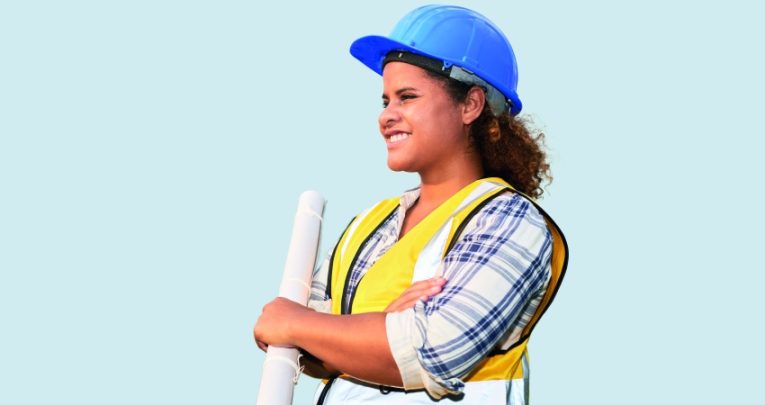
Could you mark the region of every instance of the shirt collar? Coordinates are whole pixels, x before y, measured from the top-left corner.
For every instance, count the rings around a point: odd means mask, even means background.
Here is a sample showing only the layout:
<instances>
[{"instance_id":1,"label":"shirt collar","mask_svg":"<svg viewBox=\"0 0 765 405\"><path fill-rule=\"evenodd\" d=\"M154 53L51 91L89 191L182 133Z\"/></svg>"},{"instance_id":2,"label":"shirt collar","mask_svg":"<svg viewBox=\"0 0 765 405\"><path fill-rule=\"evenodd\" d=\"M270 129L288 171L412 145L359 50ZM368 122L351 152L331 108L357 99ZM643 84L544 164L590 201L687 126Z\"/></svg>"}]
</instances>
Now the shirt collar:
<instances>
[{"instance_id":1,"label":"shirt collar","mask_svg":"<svg viewBox=\"0 0 765 405\"><path fill-rule=\"evenodd\" d=\"M401 197L400 202L400 207L405 211L412 207L419 197L420 195L420 188L418 187L413 189L405 191Z\"/></svg>"}]
</instances>

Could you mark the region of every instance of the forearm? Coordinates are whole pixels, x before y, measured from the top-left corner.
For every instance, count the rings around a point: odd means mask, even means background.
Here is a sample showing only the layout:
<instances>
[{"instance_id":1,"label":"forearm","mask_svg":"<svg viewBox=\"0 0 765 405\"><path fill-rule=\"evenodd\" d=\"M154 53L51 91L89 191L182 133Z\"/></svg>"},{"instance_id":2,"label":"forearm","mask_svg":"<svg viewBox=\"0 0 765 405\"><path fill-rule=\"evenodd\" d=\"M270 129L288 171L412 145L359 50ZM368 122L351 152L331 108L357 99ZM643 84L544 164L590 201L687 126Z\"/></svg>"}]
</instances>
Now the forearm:
<instances>
[{"instance_id":1,"label":"forearm","mask_svg":"<svg viewBox=\"0 0 765 405\"><path fill-rule=\"evenodd\" d=\"M302 355L300 359L300 364L303 368L304 375L305 374L318 379L327 379L338 376L341 372L328 363L317 358L310 353L301 349Z\"/></svg>"},{"instance_id":2,"label":"forearm","mask_svg":"<svg viewBox=\"0 0 765 405\"><path fill-rule=\"evenodd\" d=\"M400 374L389 348L386 332L384 313L372 313L340 316L320 313L312 311L304 311L299 318L292 322L291 340L294 345L300 347L341 372L362 380L385 385L402 386Z\"/></svg>"}]
</instances>

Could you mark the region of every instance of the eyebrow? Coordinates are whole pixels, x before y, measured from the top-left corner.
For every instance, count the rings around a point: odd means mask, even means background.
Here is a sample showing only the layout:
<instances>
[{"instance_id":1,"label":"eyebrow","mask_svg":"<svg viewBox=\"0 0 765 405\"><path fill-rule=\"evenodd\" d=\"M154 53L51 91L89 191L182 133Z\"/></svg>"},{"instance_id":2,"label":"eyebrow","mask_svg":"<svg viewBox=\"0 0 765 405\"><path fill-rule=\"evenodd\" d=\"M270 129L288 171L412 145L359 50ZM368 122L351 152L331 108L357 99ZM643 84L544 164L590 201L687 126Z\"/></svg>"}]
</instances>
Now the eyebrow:
<instances>
[{"instance_id":1,"label":"eyebrow","mask_svg":"<svg viewBox=\"0 0 765 405\"><path fill-rule=\"evenodd\" d=\"M407 91L415 91L417 90L413 87L405 87L395 91L395 94L398 96L403 93ZM382 94L382 98L384 99L388 97L384 94Z\"/></svg>"}]
</instances>

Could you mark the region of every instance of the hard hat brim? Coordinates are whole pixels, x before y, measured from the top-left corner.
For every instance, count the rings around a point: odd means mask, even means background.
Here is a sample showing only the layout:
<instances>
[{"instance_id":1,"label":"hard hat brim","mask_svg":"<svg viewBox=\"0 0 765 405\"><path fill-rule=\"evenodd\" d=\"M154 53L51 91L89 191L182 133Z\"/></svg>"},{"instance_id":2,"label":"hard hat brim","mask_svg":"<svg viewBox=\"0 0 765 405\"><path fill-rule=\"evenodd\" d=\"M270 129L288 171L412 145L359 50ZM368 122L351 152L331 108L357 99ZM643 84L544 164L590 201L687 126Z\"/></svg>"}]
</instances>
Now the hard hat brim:
<instances>
[{"instance_id":1,"label":"hard hat brim","mask_svg":"<svg viewBox=\"0 0 765 405\"><path fill-rule=\"evenodd\" d=\"M351 44L350 53L365 65L382 76L383 65L382 64L385 57L390 51L405 51L411 53L418 54L436 59L439 59L433 55L429 55L397 41L381 36L366 36L358 39Z\"/></svg>"}]
</instances>

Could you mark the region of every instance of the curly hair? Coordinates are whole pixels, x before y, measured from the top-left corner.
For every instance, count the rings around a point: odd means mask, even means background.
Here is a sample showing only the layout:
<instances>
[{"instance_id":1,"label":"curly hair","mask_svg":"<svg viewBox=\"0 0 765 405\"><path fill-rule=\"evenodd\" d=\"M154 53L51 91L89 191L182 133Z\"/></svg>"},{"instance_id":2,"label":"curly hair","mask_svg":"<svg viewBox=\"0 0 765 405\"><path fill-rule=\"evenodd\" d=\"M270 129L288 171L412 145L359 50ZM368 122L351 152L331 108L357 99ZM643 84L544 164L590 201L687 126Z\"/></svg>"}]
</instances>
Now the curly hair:
<instances>
[{"instance_id":1,"label":"curly hair","mask_svg":"<svg viewBox=\"0 0 765 405\"><path fill-rule=\"evenodd\" d=\"M544 148L544 134L531 130L529 120L511 115L506 111L496 118L492 113L487 102L482 112L471 125L469 135L476 150L480 156L485 176L502 178L519 191L533 198L539 198L543 193L542 182L549 184L552 180L550 168ZM472 86L426 70L428 75L442 82L451 98L456 102L463 102Z\"/></svg>"}]
</instances>

